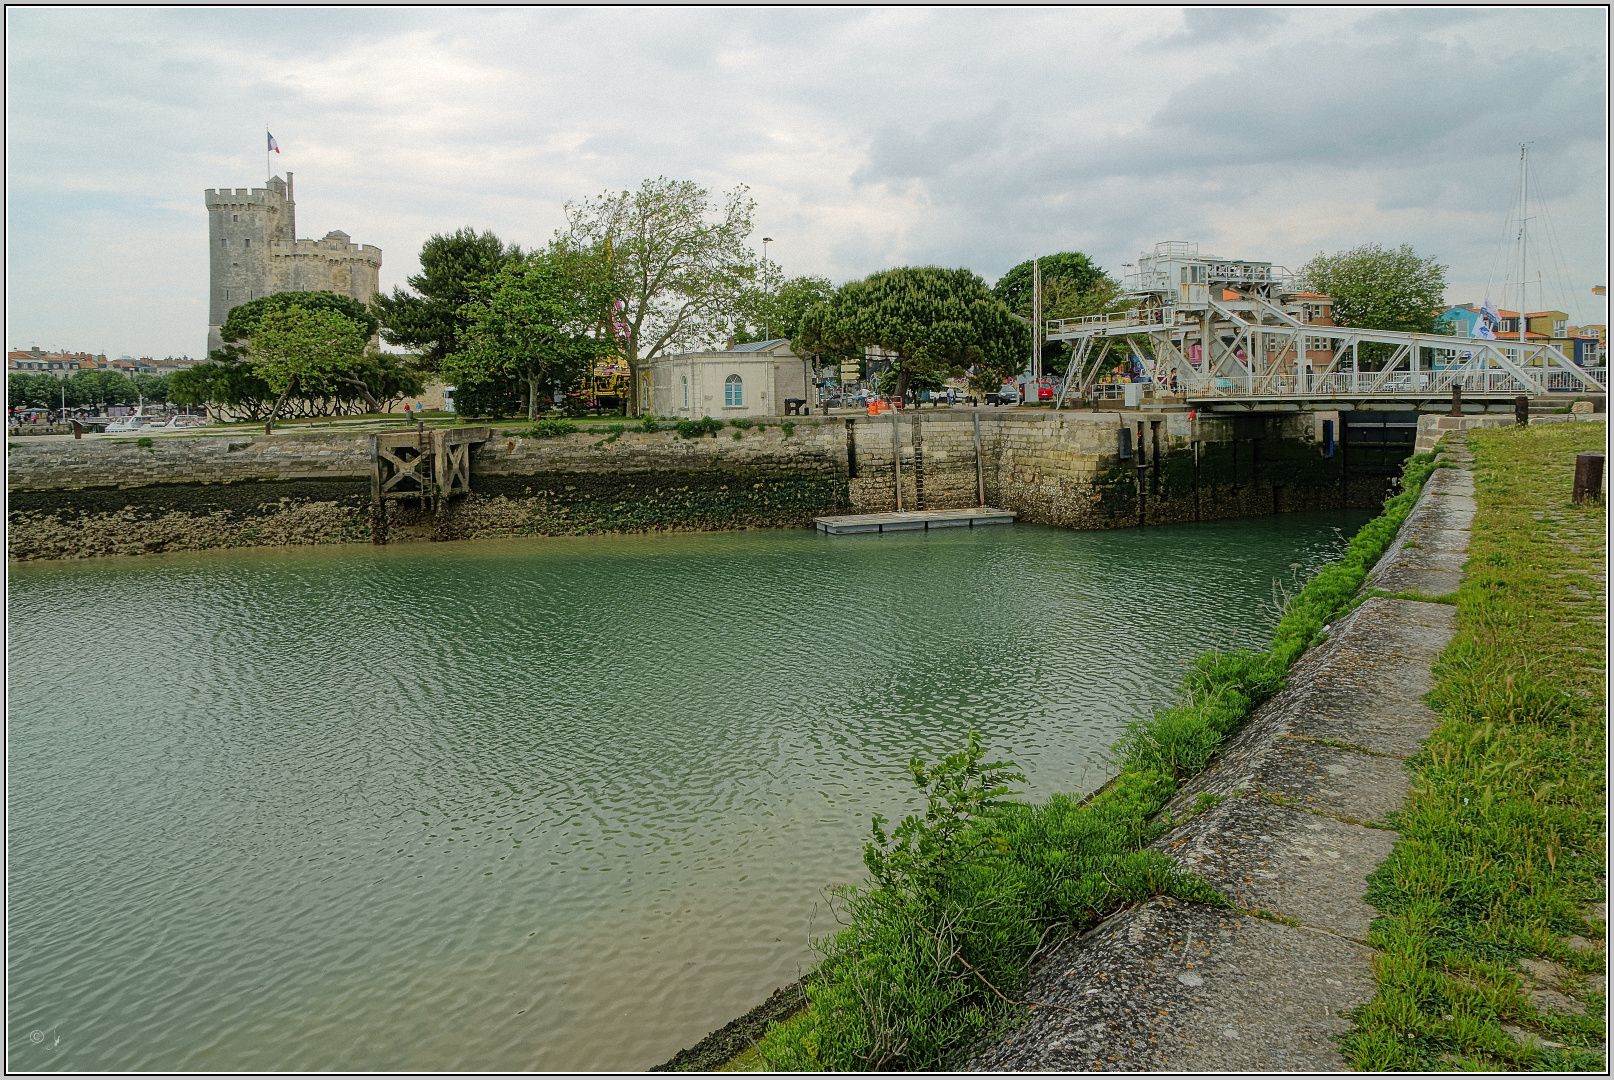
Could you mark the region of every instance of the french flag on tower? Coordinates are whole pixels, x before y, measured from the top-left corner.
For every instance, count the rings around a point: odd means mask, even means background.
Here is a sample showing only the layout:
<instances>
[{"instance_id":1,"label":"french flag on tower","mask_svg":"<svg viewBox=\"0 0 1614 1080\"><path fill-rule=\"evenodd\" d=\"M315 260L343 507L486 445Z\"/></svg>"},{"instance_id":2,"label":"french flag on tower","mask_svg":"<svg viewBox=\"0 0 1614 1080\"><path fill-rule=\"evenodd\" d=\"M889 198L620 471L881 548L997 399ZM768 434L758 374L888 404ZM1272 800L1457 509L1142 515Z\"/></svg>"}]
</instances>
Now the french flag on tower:
<instances>
[{"instance_id":1,"label":"french flag on tower","mask_svg":"<svg viewBox=\"0 0 1614 1080\"><path fill-rule=\"evenodd\" d=\"M266 130L267 140L267 150L279 153L280 149L273 135Z\"/></svg>"}]
</instances>

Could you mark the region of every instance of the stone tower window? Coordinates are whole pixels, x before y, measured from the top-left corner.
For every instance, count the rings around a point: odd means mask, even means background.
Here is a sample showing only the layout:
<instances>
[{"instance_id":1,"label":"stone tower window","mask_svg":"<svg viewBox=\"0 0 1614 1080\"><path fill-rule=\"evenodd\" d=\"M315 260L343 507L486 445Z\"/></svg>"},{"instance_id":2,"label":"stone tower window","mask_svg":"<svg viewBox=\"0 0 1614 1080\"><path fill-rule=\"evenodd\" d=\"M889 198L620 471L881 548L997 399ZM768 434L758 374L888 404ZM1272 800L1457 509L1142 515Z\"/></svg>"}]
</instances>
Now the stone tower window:
<instances>
[{"instance_id":1,"label":"stone tower window","mask_svg":"<svg viewBox=\"0 0 1614 1080\"><path fill-rule=\"evenodd\" d=\"M250 238L246 238L244 241L244 246L250 248Z\"/></svg>"},{"instance_id":2,"label":"stone tower window","mask_svg":"<svg viewBox=\"0 0 1614 1080\"><path fill-rule=\"evenodd\" d=\"M221 247L227 246L227 238L221 238Z\"/></svg>"},{"instance_id":3,"label":"stone tower window","mask_svg":"<svg viewBox=\"0 0 1614 1080\"><path fill-rule=\"evenodd\" d=\"M232 222L239 222L239 215L235 213L232 217Z\"/></svg>"}]
</instances>

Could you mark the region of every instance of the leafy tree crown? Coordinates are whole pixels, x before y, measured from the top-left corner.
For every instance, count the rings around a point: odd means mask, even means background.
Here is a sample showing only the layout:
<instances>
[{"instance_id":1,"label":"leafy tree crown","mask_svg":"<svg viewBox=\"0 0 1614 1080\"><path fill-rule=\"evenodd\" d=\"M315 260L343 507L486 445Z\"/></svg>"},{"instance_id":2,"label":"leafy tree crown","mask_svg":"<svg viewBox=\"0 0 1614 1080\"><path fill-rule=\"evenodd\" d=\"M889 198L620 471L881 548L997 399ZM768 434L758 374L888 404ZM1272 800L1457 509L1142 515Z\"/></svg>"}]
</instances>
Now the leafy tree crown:
<instances>
[{"instance_id":1,"label":"leafy tree crown","mask_svg":"<svg viewBox=\"0 0 1614 1080\"><path fill-rule=\"evenodd\" d=\"M1445 309L1446 268L1432 257L1420 258L1409 244L1392 250L1371 243L1330 255L1320 253L1302 267L1300 273L1310 289L1333 297L1332 316L1337 325L1403 332L1435 332L1440 313Z\"/></svg>"},{"instance_id":2,"label":"leafy tree crown","mask_svg":"<svg viewBox=\"0 0 1614 1080\"><path fill-rule=\"evenodd\" d=\"M1045 291L1054 281L1063 281L1066 292L1087 293L1106 280L1106 272L1082 252L1062 252L1039 258L1040 272ZM1028 315L1034 280L1033 260L1026 260L1007 271L992 287L992 293L1013 311Z\"/></svg>"},{"instance_id":3,"label":"leafy tree crown","mask_svg":"<svg viewBox=\"0 0 1614 1080\"><path fill-rule=\"evenodd\" d=\"M237 305L231 309L221 330L221 336L226 343L238 344L252 337L266 313L272 310L295 309L333 312L358 324L367 339L376 335L379 325L377 317L364 304L349 296L327 291L297 292L285 291Z\"/></svg>"}]
</instances>

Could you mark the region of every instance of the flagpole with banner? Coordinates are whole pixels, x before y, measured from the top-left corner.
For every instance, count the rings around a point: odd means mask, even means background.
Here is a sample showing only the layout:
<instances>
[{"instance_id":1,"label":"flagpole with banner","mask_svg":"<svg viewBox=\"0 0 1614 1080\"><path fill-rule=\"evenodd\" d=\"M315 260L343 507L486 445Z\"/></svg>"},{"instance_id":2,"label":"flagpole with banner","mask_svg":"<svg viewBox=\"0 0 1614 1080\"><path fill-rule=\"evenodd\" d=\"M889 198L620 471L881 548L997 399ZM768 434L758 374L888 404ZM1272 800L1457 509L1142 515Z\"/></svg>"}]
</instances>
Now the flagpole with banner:
<instances>
[{"instance_id":1,"label":"flagpole with banner","mask_svg":"<svg viewBox=\"0 0 1614 1080\"><path fill-rule=\"evenodd\" d=\"M274 137L269 131L266 124L265 130L266 134L266 183L272 178L272 174L269 163L269 155L271 151L277 154L281 152Z\"/></svg>"}]
</instances>

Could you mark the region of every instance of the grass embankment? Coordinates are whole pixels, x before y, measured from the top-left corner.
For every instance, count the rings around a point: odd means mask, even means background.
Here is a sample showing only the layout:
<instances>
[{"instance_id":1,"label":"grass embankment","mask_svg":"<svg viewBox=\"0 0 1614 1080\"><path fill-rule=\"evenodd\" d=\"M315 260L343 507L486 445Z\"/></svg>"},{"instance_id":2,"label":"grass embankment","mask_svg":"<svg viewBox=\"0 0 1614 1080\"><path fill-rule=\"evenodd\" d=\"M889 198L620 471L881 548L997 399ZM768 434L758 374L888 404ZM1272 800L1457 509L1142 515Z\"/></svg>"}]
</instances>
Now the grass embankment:
<instances>
[{"instance_id":1,"label":"grass embankment","mask_svg":"<svg viewBox=\"0 0 1614 1080\"><path fill-rule=\"evenodd\" d=\"M887 837L878 818L864 857L872 880L836 892L843 929L819 945L822 961L806 982L807 1010L772 1026L758 1047L760 1063L772 1069L817 1070L935 1069L1026 1006L1014 1000L1038 951L1064 935L1088 928L1122 906L1162 893L1226 906L1227 900L1147 845L1166 826L1155 818L1185 778L1199 771L1254 707L1280 688L1287 668L1322 636L1326 623L1352 603L1367 573L1394 537L1435 462L1430 454L1408 460L1401 493L1355 535L1343 557L1316 575L1288 605L1267 652L1208 652L1196 660L1185 678L1178 701L1131 729L1117 747L1120 773L1089 801L1062 794L1036 804L1006 799L1019 776L1008 763L984 763L978 743L932 767L912 761L913 780L929 797L925 815L909 817Z\"/></svg>"},{"instance_id":2,"label":"grass embankment","mask_svg":"<svg viewBox=\"0 0 1614 1080\"><path fill-rule=\"evenodd\" d=\"M1464 581L1457 593L1457 633L1437 665L1430 703L1442 716L1425 749L1412 759L1413 787L1395 824L1401 836L1390 857L1371 877L1367 899L1385 913L1373 926L1380 994L1360 1012L1343 1048L1359 1069L1604 1069L1605 915L1586 917L1606 892L1605 507L1570 504L1575 452L1602 448L1604 424L1573 424L1470 432L1478 504Z\"/></svg>"}]
</instances>

